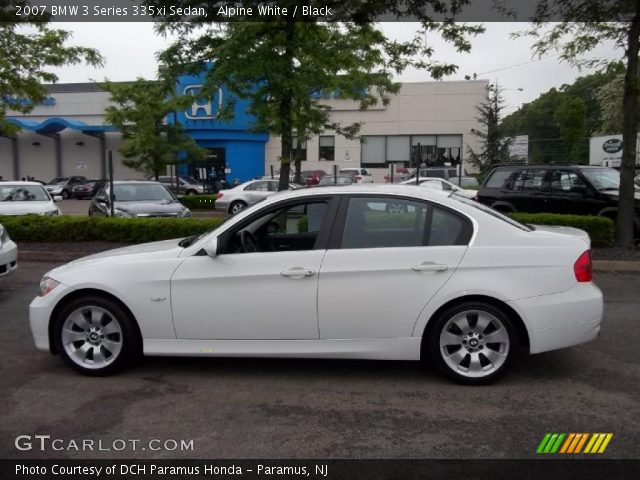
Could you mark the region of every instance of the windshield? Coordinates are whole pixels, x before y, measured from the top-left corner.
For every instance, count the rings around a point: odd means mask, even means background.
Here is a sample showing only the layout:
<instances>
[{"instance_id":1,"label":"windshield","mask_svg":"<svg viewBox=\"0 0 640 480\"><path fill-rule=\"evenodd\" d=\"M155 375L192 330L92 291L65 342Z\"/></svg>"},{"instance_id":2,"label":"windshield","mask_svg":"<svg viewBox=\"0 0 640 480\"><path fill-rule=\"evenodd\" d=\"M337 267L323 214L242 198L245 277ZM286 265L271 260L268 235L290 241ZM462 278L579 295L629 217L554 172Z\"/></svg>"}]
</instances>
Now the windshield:
<instances>
[{"instance_id":1,"label":"windshield","mask_svg":"<svg viewBox=\"0 0 640 480\"><path fill-rule=\"evenodd\" d=\"M69 178L67 177L57 177L48 182L48 185L53 185L57 184L64 183L68 182Z\"/></svg>"},{"instance_id":2,"label":"windshield","mask_svg":"<svg viewBox=\"0 0 640 480\"><path fill-rule=\"evenodd\" d=\"M0 202L17 201L51 201L50 197L44 188L36 185L2 184L0 187Z\"/></svg>"},{"instance_id":3,"label":"windshield","mask_svg":"<svg viewBox=\"0 0 640 480\"><path fill-rule=\"evenodd\" d=\"M620 176L617 170L606 168L596 169L586 168L581 171L597 190L618 189L620 182Z\"/></svg>"},{"instance_id":4,"label":"windshield","mask_svg":"<svg viewBox=\"0 0 640 480\"><path fill-rule=\"evenodd\" d=\"M114 185L114 191L115 201L123 202L136 201L174 201L174 197L170 193L165 187L159 184L144 184L132 183L130 184L124 184Z\"/></svg>"},{"instance_id":5,"label":"windshield","mask_svg":"<svg viewBox=\"0 0 640 480\"><path fill-rule=\"evenodd\" d=\"M467 205L471 206L488 214L522 230L529 231L533 231L533 228L525 224L520 223L505 215L483 204L478 202L456 194L451 194L449 198L453 198Z\"/></svg>"}]
</instances>

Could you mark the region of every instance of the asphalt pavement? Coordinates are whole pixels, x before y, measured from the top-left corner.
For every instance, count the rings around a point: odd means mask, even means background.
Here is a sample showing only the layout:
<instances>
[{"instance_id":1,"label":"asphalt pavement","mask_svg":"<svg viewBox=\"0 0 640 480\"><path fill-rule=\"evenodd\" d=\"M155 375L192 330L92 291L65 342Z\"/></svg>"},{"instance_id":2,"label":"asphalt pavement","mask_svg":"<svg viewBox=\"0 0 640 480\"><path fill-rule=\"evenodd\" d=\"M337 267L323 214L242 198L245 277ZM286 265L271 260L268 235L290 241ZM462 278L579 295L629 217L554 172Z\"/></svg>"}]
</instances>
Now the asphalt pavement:
<instances>
[{"instance_id":1,"label":"asphalt pavement","mask_svg":"<svg viewBox=\"0 0 640 480\"><path fill-rule=\"evenodd\" d=\"M55 264L22 262L15 274L0 280L0 405L0 458L422 458L532 458L545 432L610 432L614 434L603 458L640 458L640 314L640 274L597 273L595 280L605 294L605 317L600 337L589 344L534 356L523 355L506 378L494 385L474 388L456 385L414 362L225 359L149 358L118 376L99 378L82 377L65 366L59 357L36 351L29 333L27 306L36 292L39 278ZM18 450L14 441L20 435L50 435L63 450L44 449ZM189 451L141 449L152 439L193 442ZM106 451L68 449L69 441L98 440ZM113 450L116 440L138 441L136 449Z\"/></svg>"}]
</instances>

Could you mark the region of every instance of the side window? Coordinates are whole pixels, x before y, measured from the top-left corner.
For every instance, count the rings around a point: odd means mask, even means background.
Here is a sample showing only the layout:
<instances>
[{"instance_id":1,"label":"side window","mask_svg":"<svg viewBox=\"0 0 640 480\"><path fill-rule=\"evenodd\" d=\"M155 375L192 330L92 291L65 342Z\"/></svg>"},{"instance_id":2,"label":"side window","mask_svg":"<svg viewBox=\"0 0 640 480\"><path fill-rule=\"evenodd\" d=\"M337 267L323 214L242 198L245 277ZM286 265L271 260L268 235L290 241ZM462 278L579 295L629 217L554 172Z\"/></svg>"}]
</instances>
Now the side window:
<instances>
[{"instance_id":1,"label":"side window","mask_svg":"<svg viewBox=\"0 0 640 480\"><path fill-rule=\"evenodd\" d=\"M428 246L435 246L460 245L466 245L470 238L466 231L466 227L467 221L460 216L439 207L434 207L428 237Z\"/></svg>"},{"instance_id":2,"label":"side window","mask_svg":"<svg viewBox=\"0 0 640 480\"><path fill-rule=\"evenodd\" d=\"M234 254L243 253L273 252L310 250L314 249L323 222L328 208L328 202L316 200L271 209L230 234L228 243L224 249L224 253Z\"/></svg>"},{"instance_id":3,"label":"side window","mask_svg":"<svg viewBox=\"0 0 640 480\"><path fill-rule=\"evenodd\" d=\"M576 191L576 189L584 189L585 185L575 172L568 170L554 170L551 174L550 188L553 191L567 192Z\"/></svg>"},{"instance_id":4,"label":"side window","mask_svg":"<svg viewBox=\"0 0 640 480\"><path fill-rule=\"evenodd\" d=\"M245 190L250 191L269 191L268 182L263 181L259 181L251 184L246 187L245 186Z\"/></svg>"},{"instance_id":5,"label":"side window","mask_svg":"<svg viewBox=\"0 0 640 480\"><path fill-rule=\"evenodd\" d=\"M485 188L505 188L508 180L515 171L512 169L495 169L490 175L483 186Z\"/></svg>"},{"instance_id":6,"label":"side window","mask_svg":"<svg viewBox=\"0 0 640 480\"><path fill-rule=\"evenodd\" d=\"M423 246L425 241L425 232L428 204L414 201L387 197L357 197L350 199L346 214L345 223L341 244L341 248L345 249L360 248L377 248L407 246Z\"/></svg>"},{"instance_id":7,"label":"side window","mask_svg":"<svg viewBox=\"0 0 640 480\"><path fill-rule=\"evenodd\" d=\"M520 191L541 190L546 172L546 170L542 169L535 169L531 170L522 170L516 177L514 183L514 190Z\"/></svg>"},{"instance_id":8,"label":"side window","mask_svg":"<svg viewBox=\"0 0 640 480\"><path fill-rule=\"evenodd\" d=\"M273 192L277 192L278 190L279 182L277 181L269 181L267 187L268 187L268 191Z\"/></svg>"}]
</instances>

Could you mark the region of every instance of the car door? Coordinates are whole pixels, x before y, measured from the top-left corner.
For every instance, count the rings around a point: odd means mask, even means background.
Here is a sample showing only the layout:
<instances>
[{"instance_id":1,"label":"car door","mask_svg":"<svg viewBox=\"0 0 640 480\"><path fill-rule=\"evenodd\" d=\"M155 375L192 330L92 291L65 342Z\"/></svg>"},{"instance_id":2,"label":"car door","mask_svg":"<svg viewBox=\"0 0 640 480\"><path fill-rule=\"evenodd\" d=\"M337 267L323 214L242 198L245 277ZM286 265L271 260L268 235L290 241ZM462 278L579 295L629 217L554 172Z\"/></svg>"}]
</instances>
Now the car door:
<instances>
[{"instance_id":1,"label":"car door","mask_svg":"<svg viewBox=\"0 0 640 480\"><path fill-rule=\"evenodd\" d=\"M179 339L218 339L259 340L318 339L317 294L320 265L325 254L330 224L332 201L330 197L314 198L308 200L283 202L260 210L224 232L218 239L220 252L217 256L195 255L188 258L178 267L171 280L171 302L176 333Z\"/></svg>"},{"instance_id":2,"label":"car door","mask_svg":"<svg viewBox=\"0 0 640 480\"><path fill-rule=\"evenodd\" d=\"M547 187L547 169L536 168L534 169L524 169L519 172L515 178L513 184L513 190L510 198L510 202L518 211L525 212L537 213L549 211L549 195Z\"/></svg>"},{"instance_id":3,"label":"car door","mask_svg":"<svg viewBox=\"0 0 640 480\"><path fill-rule=\"evenodd\" d=\"M376 196L351 196L343 199L330 244L321 267L318 295L319 330L321 339L394 338L411 336L416 321L425 305L453 274L465 253L473 228L470 221L460 214L425 201L380 195ZM389 204L403 204L400 210L387 208Z\"/></svg>"},{"instance_id":4,"label":"car door","mask_svg":"<svg viewBox=\"0 0 640 480\"><path fill-rule=\"evenodd\" d=\"M273 182L269 180L265 180L261 181L256 181L246 186L245 188L243 197L246 199L248 205L252 205L259 202L263 200L270 195L277 191L277 184L276 182L275 190L272 184Z\"/></svg>"},{"instance_id":5,"label":"car door","mask_svg":"<svg viewBox=\"0 0 640 480\"><path fill-rule=\"evenodd\" d=\"M580 176L574 171L570 169L562 169L558 168L553 170L550 175L549 194L549 212L556 213L580 215L597 215L600 210L604 207L604 202L596 197L595 193L592 187L586 184Z\"/></svg>"}]
</instances>

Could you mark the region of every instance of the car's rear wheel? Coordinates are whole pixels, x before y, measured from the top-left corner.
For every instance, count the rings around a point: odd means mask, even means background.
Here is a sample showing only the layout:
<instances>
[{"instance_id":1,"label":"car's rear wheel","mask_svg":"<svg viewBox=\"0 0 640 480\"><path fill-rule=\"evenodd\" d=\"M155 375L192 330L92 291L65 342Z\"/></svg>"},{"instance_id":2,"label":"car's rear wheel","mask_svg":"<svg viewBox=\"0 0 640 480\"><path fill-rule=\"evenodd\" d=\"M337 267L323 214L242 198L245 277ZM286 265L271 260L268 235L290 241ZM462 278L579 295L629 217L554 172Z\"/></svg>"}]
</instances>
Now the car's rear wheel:
<instances>
[{"instance_id":1,"label":"car's rear wheel","mask_svg":"<svg viewBox=\"0 0 640 480\"><path fill-rule=\"evenodd\" d=\"M513 321L503 310L485 302L465 302L451 307L438 316L428 334L427 343L428 353L434 363L447 375L460 383L474 385L490 383L504 375L510 366L517 351L518 341Z\"/></svg>"},{"instance_id":2,"label":"car's rear wheel","mask_svg":"<svg viewBox=\"0 0 640 480\"><path fill-rule=\"evenodd\" d=\"M230 205L229 212L231 215L235 215L239 213L247 207L246 203L239 201L235 201L237 202L234 202Z\"/></svg>"},{"instance_id":3,"label":"car's rear wheel","mask_svg":"<svg viewBox=\"0 0 640 480\"><path fill-rule=\"evenodd\" d=\"M99 297L86 297L74 300L64 307L56 318L56 339L58 351L67 364L85 374L99 376L112 374L126 367L140 352L140 342L138 332L128 313L118 304L108 299Z\"/></svg>"}]
</instances>

